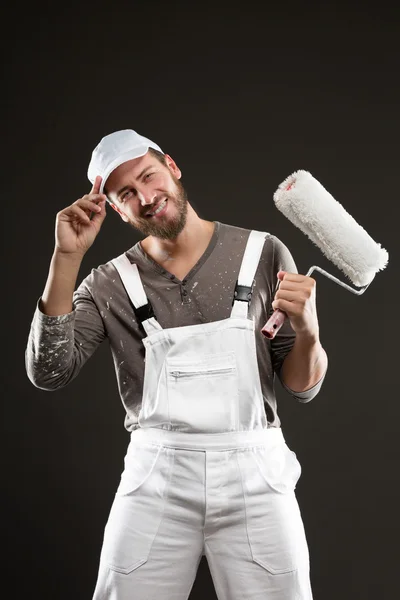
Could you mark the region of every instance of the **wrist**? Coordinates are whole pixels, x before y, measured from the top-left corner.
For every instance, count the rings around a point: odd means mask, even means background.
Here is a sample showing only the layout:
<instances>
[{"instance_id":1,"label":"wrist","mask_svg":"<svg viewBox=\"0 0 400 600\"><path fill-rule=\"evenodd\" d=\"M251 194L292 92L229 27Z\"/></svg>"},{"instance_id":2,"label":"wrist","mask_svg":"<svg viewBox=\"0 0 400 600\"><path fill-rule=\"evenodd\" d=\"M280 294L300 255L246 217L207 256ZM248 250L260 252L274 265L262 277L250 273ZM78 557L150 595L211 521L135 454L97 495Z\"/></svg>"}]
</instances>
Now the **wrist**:
<instances>
[{"instance_id":1,"label":"wrist","mask_svg":"<svg viewBox=\"0 0 400 600\"><path fill-rule=\"evenodd\" d=\"M63 251L57 247L55 247L52 258L52 260L58 263L65 264L76 265L80 265L84 257L85 253L81 252L67 252Z\"/></svg>"},{"instance_id":2,"label":"wrist","mask_svg":"<svg viewBox=\"0 0 400 600\"><path fill-rule=\"evenodd\" d=\"M296 335L296 342L299 344L310 347L320 345L320 342L319 331L309 332L311 331L304 331L302 332L297 332Z\"/></svg>"}]
</instances>

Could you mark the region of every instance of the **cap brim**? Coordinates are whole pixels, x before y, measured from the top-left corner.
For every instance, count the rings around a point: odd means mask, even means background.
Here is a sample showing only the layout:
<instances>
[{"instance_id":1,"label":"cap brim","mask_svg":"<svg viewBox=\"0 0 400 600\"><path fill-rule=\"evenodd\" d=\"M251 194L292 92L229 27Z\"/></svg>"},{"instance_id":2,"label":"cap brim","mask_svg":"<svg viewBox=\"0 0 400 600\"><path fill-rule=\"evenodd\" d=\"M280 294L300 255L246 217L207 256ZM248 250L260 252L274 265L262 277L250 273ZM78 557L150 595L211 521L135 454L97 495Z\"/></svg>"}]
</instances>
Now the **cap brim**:
<instances>
[{"instance_id":1,"label":"cap brim","mask_svg":"<svg viewBox=\"0 0 400 600\"><path fill-rule=\"evenodd\" d=\"M102 181L100 186L99 193L103 193L104 187L107 180L110 175L117 167L126 162L145 155L149 149L149 145L142 145L128 151L124 153L119 156L108 166L106 171L102 174Z\"/></svg>"}]
</instances>

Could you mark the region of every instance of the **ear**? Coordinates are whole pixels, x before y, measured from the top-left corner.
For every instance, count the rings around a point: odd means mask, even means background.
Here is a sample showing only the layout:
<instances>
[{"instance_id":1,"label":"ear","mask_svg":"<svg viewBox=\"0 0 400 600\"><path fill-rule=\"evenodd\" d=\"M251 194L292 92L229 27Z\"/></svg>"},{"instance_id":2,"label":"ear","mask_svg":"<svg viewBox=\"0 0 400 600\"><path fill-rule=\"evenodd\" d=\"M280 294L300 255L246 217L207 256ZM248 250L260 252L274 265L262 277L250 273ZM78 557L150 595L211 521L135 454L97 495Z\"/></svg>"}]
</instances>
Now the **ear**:
<instances>
[{"instance_id":1,"label":"ear","mask_svg":"<svg viewBox=\"0 0 400 600\"><path fill-rule=\"evenodd\" d=\"M113 203L111 203L111 207L119 214L124 222L128 222L129 219L128 218L122 210Z\"/></svg>"},{"instance_id":2,"label":"ear","mask_svg":"<svg viewBox=\"0 0 400 600\"><path fill-rule=\"evenodd\" d=\"M167 154L165 154L165 158L169 169L177 179L180 179L182 174L181 175L181 171L172 158Z\"/></svg>"}]
</instances>

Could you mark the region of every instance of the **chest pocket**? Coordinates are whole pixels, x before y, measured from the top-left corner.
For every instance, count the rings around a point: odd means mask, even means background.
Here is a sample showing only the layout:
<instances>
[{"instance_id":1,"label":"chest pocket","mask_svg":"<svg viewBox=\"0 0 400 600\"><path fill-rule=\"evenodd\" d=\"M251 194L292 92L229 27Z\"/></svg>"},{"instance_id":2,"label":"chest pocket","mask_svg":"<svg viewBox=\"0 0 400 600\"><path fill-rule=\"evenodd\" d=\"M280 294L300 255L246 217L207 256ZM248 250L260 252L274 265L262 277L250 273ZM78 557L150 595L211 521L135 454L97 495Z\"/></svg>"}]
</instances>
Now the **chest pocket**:
<instances>
[{"instance_id":1,"label":"chest pocket","mask_svg":"<svg viewBox=\"0 0 400 600\"><path fill-rule=\"evenodd\" d=\"M235 352L227 352L208 355L199 358L167 357L166 362L166 371L169 418L172 428L182 431L210 432L226 432L236 430L238 426L238 383Z\"/></svg>"}]
</instances>

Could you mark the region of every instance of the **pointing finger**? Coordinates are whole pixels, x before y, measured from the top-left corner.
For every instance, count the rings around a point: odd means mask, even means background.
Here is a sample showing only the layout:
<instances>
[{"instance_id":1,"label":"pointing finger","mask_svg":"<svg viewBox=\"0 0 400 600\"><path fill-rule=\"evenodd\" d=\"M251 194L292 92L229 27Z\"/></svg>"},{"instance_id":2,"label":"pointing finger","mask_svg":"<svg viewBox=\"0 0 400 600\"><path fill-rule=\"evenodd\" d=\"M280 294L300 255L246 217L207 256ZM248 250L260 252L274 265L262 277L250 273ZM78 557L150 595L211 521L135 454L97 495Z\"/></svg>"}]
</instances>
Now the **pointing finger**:
<instances>
[{"instance_id":1,"label":"pointing finger","mask_svg":"<svg viewBox=\"0 0 400 600\"><path fill-rule=\"evenodd\" d=\"M90 192L91 194L95 193L98 194L100 189L100 187L102 180L101 176L96 176L96 177L91 190Z\"/></svg>"}]
</instances>

